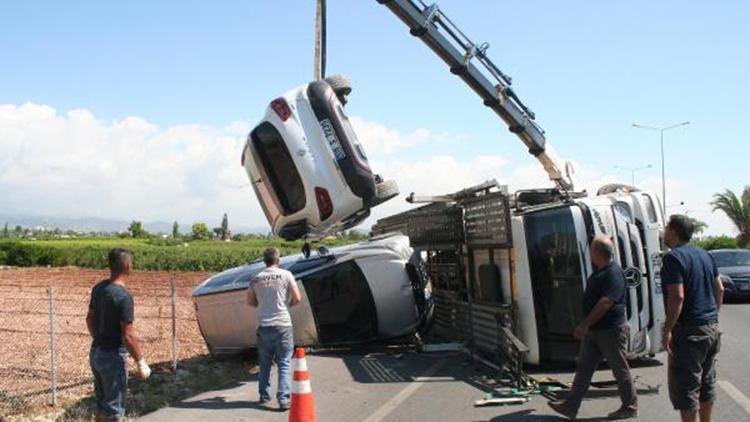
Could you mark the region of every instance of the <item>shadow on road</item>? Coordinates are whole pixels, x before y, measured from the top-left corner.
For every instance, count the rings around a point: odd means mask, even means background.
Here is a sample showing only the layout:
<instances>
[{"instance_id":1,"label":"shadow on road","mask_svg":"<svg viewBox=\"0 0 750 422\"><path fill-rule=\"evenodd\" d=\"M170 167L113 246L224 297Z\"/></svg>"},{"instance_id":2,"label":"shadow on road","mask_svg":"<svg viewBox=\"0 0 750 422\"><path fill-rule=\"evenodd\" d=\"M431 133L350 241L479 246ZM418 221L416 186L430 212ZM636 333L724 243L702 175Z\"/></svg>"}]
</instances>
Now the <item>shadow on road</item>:
<instances>
[{"instance_id":1,"label":"shadow on road","mask_svg":"<svg viewBox=\"0 0 750 422\"><path fill-rule=\"evenodd\" d=\"M173 408L188 409L222 410L227 409L252 409L263 410L271 412L279 412L281 411L271 405L261 404L256 401L229 401L223 395L199 400L182 401L172 405Z\"/></svg>"},{"instance_id":2,"label":"shadow on road","mask_svg":"<svg viewBox=\"0 0 750 422\"><path fill-rule=\"evenodd\" d=\"M532 409L519 410L519 411L499 416L487 421L481 421L484 422L527 421L562 421L567 419L558 416L550 415L537 415L533 414L534 410ZM576 418L576 421L596 422L609 420L605 417L593 417L591 418Z\"/></svg>"},{"instance_id":3,"label":"shadow on road","mask_svg":"<svg viewBox=\"0 0 750 422\"><path fill-rule=\"evenodd\" d=\"M350 350L346 352L337 351L333 353L327 352L317 352L316 356L325 356L341 359L344 363L353 379L357 382L365 384L381 383L442 382L459 382L466 383L485 393L500 385L488 385L479 380L484 377L493 378L499 378L498 371L477 361L473 361L467 356L461 353L453 352L431 353L417 353L412 350L406 349L387 350L381 348ZM451 360L451 365L438 364L445 360Z\"/></svg>"}]
</instances>

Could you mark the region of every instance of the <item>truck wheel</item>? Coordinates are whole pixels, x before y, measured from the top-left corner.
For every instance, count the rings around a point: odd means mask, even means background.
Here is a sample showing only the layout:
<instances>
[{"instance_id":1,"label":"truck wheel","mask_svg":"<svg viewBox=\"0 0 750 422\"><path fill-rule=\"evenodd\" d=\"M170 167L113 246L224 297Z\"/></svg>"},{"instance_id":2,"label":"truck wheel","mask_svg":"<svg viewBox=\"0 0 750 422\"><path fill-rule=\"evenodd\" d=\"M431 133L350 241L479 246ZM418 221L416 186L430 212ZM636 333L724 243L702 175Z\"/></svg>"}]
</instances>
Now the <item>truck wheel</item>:
<instances>
[{"instance_id":1,"label":"truck wheel","mask_svg":"<svg viewBox=\"0 0 750 422\"><path fill-rule=\"evenodd\" d=\"M343 74L335 74L337 75L332 75L325 78L324 79L331 87L338 98L342 105L346 105L347 101L347 96L351 93L352 89L351 83L347 76Z\"/></svg>"},{"instance_id":2,"label":"truck wheel","mask_svg":"<svg viewBox=\"0 0 750 422\"><path fill-rule=\"evenodd\" d=\"M378 205L391 199L397 196L400 192L397 184L395 180L384 180L376 184L376 190L375 205Z\"/></svg>"}]
</instances>

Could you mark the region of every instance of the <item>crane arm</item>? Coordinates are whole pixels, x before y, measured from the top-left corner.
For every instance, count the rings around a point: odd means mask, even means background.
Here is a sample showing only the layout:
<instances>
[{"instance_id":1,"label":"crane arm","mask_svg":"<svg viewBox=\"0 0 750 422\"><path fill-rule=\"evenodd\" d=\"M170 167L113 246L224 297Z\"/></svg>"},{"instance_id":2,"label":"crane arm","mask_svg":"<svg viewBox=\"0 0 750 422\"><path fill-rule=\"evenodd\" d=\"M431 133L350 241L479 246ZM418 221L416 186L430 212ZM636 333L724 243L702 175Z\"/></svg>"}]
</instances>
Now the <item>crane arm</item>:
<instances>
[{"instance_id":1,"label":"crane arm","mask_svg":"<svg viewBox=\"0 0 750 422\"><path fill-rule=\"evenodd\" d=\"M535 115L519 98L511 88L511 78L504 74L487 56L488 43L475 44L434 4L428 6L421 0L418 4L411 0L376 0L386 6L409 27L411 34L418 37L426 44L449 66L451 73L456 74L474 91L482 98L484 104L492 109L508 126L510 131L518 136L535 158L541 163L551 180L563 191L573 190L573 184L569 177L563 175L554 158L550 156L546 150L546 140L542 128L534 121Z\"/></svg>"}]
</instances>

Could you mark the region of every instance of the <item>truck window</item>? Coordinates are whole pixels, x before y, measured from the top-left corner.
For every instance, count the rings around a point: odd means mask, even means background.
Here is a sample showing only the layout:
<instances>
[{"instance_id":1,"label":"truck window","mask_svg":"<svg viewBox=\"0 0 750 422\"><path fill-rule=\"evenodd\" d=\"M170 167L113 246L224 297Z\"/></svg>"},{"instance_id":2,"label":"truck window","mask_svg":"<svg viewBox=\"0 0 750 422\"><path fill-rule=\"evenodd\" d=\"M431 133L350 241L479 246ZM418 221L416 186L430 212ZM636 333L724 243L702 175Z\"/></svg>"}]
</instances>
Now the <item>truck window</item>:
<instances>
[{"instance_id":1,"label":"truck window","mask_svg":"<svg viewBox=\"0 0 750 422\"><path fill-rule=\"evenodd\" d=\"M306 276L302 280L318 330L319 338L322 344L342 344L372 340L376 338L377 332L377 321L374 301L366 278L355 262L349 261Z\"/></svg>"},{"instance_id":2,"label":"truck window","mask_svg":"<svg viewBox=\"0 0 750 422\"><path fill-rule=\"evenodd\" d=\"M283 214L288 215L299 211L305 207L306 201L304 186L299 173L281 135L271 123L265 122L252 131L251 137L265 174L270 182L270 187L278 201Z\"/></svg>"},{"instance_id":3,"label":"truck window","mask_svg":"<svg viewBox=\"0 0 750 422\"><path fill-rule=\"evenodd\" d=\"M656 209L653 201L650 195L646 194L643 194L643 198L645 199L647 211L648 212L649 220L651 223L655 223L658 221Z\"/></svg>"},{"instance_id":4,"label":"truck window","mask_svg":"<svg viewBox=\"0 0 750 422\"><path fill-rule=\"evenodd\" d=\"M538 335L542 360L563 360L574 356L577 352L577 342L572 338L572 333L577 323L582 319L581 300L583 293L582 271L579 250L579 245L571 210L567 207L543 211L527 215L525 219L527 243Z\"/></svg>"}]
</instances>

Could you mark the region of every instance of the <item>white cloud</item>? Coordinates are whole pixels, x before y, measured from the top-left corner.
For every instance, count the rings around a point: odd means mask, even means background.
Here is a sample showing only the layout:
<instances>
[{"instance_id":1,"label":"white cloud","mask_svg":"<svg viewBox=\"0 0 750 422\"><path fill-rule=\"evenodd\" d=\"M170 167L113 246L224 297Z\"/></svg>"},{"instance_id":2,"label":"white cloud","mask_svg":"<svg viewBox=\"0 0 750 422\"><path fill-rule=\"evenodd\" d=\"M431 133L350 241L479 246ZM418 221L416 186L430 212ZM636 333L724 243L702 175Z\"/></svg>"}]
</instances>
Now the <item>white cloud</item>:
<instances>
[{"instance_id":1,"label":"white cloud","mask_svg":"<svg viewBox=\"0 0 750 422\"><path fill-rule=\"evenodd\" d=\"M61 114L47 106L32 104L0 106L0 160L0 203L3 210L42 215L92 216L128 219L197 221L209 218L218 221L223 212L229 212L237 224L264 226L265 220L239 163L240 153L249 125L242 122L235 122L223 129L189 125L182 125L160 128L139 117L129 117L113 122L99 121L87 110L74 110Z\"/></svg>"},{"instance_id":2,"label":"white cloud","mask_svg":"<svg viewBox=\"0 0 750 422\"><path fill-rule=\"evenodd\" d=\"M362 143L368 153L374 155L381 154L388 155L399 149L417 146L426 143L427 141L434 142L448 143L459 141L465 139L465 135L437 134L423 128L419 128L407 133L402 133L386 126L380 123L369 121L359 117L353 116L350 120L359 139Z\"/></svg>"},{"instance_id":3,"label":"white cloud","mask_svg":"<svg viewBox=\"0 0 750 422\"><path fill-rule=\"evenodd\" d=\"M233 122L221 128L192 125L179 125L161 128L140 117L129 117L111 122L99 121L90 111L79 109L61 113L48 106L33 104L0 105L0 211L47 215L86 216L123 219L199 221L217 222L225 211L234 225L267 227L267 223L239 162L240 152L251 126L248 122ZM435 134L425 129L402 133L381 124L354 117L352 121L371 158L374 170L398 181L402 195L376 208L364 228L379 218L412 207L403 200L411 192L423 195L447 193L494 178L512 189L535 188L552 186L541 166L530 157L521 164L510 163L502 155L483 155L462 161L448 155L426 156L418 160L393 159L393 151L418 145L462 139L461 135ZM669 202L685 201L684 207L669 208L668 212L685 212L709 223L709 233L732 233L731 225L725 217L709 210L710 193L694 191L688 184L668 179ZM582 163L575 163L577 188L584 188L593 194L599 186L618 180L613 175L596 172ZM659 194L661 190L660 178L648 178L640 185Z\"/></svg>"}]
</instances>

